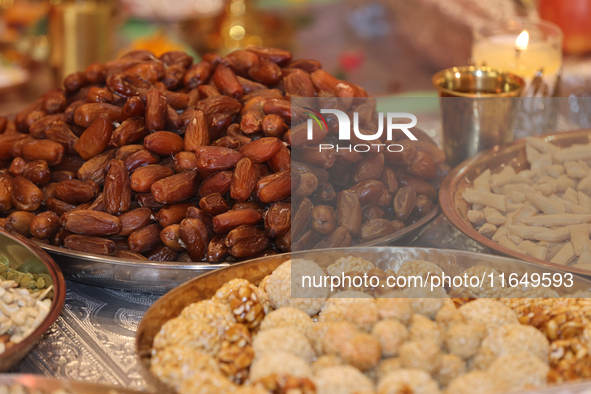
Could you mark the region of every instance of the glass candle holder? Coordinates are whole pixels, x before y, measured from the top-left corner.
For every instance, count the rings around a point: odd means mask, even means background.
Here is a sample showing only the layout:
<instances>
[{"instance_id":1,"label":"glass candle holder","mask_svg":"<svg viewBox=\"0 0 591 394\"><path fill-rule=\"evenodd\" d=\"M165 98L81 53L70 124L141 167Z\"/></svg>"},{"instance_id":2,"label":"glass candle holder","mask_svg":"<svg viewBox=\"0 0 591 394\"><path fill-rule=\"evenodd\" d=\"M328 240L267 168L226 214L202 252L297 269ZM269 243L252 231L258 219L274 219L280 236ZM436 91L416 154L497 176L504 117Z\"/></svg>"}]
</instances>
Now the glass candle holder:
<instances>
[{"instance_id":1,"label":"glass candle holder","mask_svg":"<svg viewBox=\"0 0 591 394\"><path fill-rule=\"evenodd\" d=\"M526 86L522 94L523 99L518 101L519 105L515 128L515 137L519 138L530 135L538 135L554 131L556 126L557 111L556 101L550 98L557 95L562 67L562 48L563 34L559 27L550 22L539 20L515 19L485 25L475 30L472 51L473 62L477 65L483 65L504 70L522 77L526 81Z\"/></svg>"}]
</instances>

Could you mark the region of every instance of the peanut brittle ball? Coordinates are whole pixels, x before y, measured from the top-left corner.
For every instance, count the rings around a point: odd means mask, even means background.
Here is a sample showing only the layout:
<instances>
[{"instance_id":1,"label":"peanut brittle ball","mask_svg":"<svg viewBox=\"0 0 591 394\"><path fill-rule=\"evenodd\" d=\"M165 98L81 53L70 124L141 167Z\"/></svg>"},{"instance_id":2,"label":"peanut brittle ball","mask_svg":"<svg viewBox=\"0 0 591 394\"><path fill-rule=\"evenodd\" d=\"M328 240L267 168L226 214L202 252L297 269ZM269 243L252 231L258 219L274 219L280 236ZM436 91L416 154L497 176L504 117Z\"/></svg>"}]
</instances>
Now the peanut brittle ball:
<instances>
[{"instance_id":1,"label":"peanut brittle ball","mask_svg":"<svg viewBox=\"0 0 591 394\"><path fill-rule=\"evenodd\" d=\"M432 379L428 373L422 370L414 369L400 369L392 372L378 383L378 394L405 394L409 393L418 394L441 394L440 390L436 381Z\"/></svg>"},{"instance_id":2,"label":"peanut brittle ball","mask_svg":"<svg viewBox=\"0 0 591 394\"><path fill-rule=\"evenodd\" d=\"M212 299L221 303L229 306L234 316L236 322L244 324L250 329L256 329L261 323L265 316L270 311L270 304L266 293L245 279L236 278L231 280L218 289L216 293Z\"/></svg>"},{"instance_id":3,"label":"peanut brittle ball","mask_svg":"<svg viewBox=\"0 0 591 394\"><path fill-rule=\"evenodd\" d=\"M376 303L378 310L379 317L382 319L395 319L404 324L408 324L410 321L413 314L413 311L410 299L404 298L404 294L398 290L396 291L391 291L376 299Z\"/></svg>"},{"instance_id":4,"label":"peanut brittle ball","mask_svg":"<svg viewBox=\"0 0 591 394\"><path fill-rule=\"evenodd\" d=\"M239 384L244 382L248 377L249 368L255 356L255 353L252 344L252 338L249 329L244 324L235 324L224 333L222 340L221 348L217 355L218 365L221 372L233 382Z\"/></svg>"},{"instance_id":5,"label":"peanut brittle ball","mask_svg":"<svg viewBox=\"0 0 591 394\"><path fill-rule=\"evenodd\" d=\"M287 327L293 328L305 334L310 330L310 327L313 323L309 315L302 311L295 308L285 307L272 311L266 315L260 326L260 330L263 331L274 328Z\"/></svg>"},{"instance_id":6,"label":"peanut brittle ball","mask_svg":"<svg viewBox=\"0 0 591 394\"><path fill-rule=\"evenodd\" d=\"M444 332L439 325L427 317L421 314L415 313L412 318L410 327L409 329L410 339L414 341L430 340L437 344L438 346L442 345L444 338Z\"/></svg>"},{"instance_id":7,"label":"peanut brittle ball","mask_svg":"<svg viewBox=\"0 0 591 394\"><path fill-rule=\"evenodd\" d=\"M502 384L494 379L491 374L481 371L471 371L451 381L443 394L495 394L504 391Z\"/></svg>"},{"instance_id":8,"label":"peanut brittle ball","mask_svg":"<svg viewBox=\"0 0 591 394\"><path fill-rule=\"evenodd\" d=\"M547 375L550 369L547 363L542 361L534 355L524 352L516 354L502 356L496 359L491 365L488 372L493 378L502 382L505 386L514 390L525 389L533 387L537 387L545 385L547 381Z\"/></svg>"},{"instance_id":9,"label":"peanut brittle ball","mask_svg":"<svg viewBox=\"0 0 591 394\"><path fill-rule=\"evenodd\" d=\"M382 353L382 357L388 357L395 356L398 354L400 347L409 337L409 332L405 325L397 320L391 319L382 320L375 324L372 330L372 335L378 339L381 345Z\"/></svg>"},{"instance_id":10,"label":"peanut brittle ball","mask_svg":"<svg viewBox=\"0 0 591 394\"><path fill-rule=\"evenodd\" d=\"M489 332L503 325L508 324L518 323L518 318L515 312L508 307L497 301L492 299L478 299L461 306L459 310L468 323L477 323L484 324Z\"/></svg>"},{"instance_id":11,"label":"peanut brittle ball","mask_svg":"<svg viewBox=\"0 0 591 394\"><path fill-rule=\"evenodd\" d=\"M163 324L160 330L154 339L153 348L157 351L173 346L179 346L184 347L210 355L215 356L219 350L221 345L221 336L216 328L203 320L193 320L182 317L178 317L170 320Z\"/></svg>"},{"instance_id":12,"label":"peanut brittle ball","mask_svg":"<svg viewBox=\"0 0 591 394\"><path fill-rule=\"evenodd\" d=\"M333 276L338 276L340 277L344 274L353 271L359 272L363 274L368 272L376 266L372 262L364 260L362 258L350 256L340 258L326 268L327 273Z\"/></svg>"},{"instance_id":13,"label":"peanut brittle ball","mask_svg":"<svg viewBox=\"0 0 591 394\"><path fill-rule=\"evenodd\" d=\"M321 267L311 260L296 259L287 261L278 267L271 275L266 287L270 303L276 309L283 307L291 307L302 310L310 316L312 316L319 312L324 305L329 294L329 287L302 287L302 280L304 276L314 279L317 282L323 280L325 274ZM294 288L294 296L292 299L292 283L297 284Z\"/></svg>"},{"instance_id":14,"label":"peanut brittle ball","mask_svg":"<svg viewBox=\"0 0 591 394\"><path fill-rule=\"evenodd\" d=\"M310 365L302 359L289 353L283 352L268 352L258 357L257 356L251 367L250 374L250 381L255 383L271 375L282 376L286 375L298 378L307 378L311 379L313 375Z\"/></svg>"},{"instance_id":15,"label":"peanut brittle ball","mask_svg":"<svg viewBox=\"0 0 591 394\"><path fill-rule=\"evenodd\" d=\"M379 363L381 356L381 347L377 338L369 334L363 333L359 333L348 341L342 344L340 351L340 355L345 363L353 366L362 371L365 371L374 368Z\"/></svg>"},{"instance_id":16,"label":"peanut brittle ball","mask_svg":"<svg viewBox=\"0 0 591 394\"><path fill-rule=\"evenodd\" d=\"M313 380L316 387L316 392L324 394L345 394L368 393L374 392L374 386L370 379L368 378L355 368L347 365L343 365L320 369Z\"/></svg>"},{"instance_id":17,"label":"peanut brittle ball","mask_svg":"<svg viewBox=\"0 0 591 394\"><path fill-rule=\"evenodd\" d=\"M255 353L259 358L263 353L280 351L292 354L310 363L315 359L315 353L306 337L300 332L292 328L286 327L280 327L259 332L254 341L253 346Z\"/></svg>"},{"instance_id":18,"label":"peanut brittle ball","mask_svg":"<svg viewBox=\"0 0 591 394\"><path fill-rule=\"evenodd\" d=\"M187 379L193 372L200 370L218 373L220 372L216 361L212 356L191 349L186 347L176 346L171 346L156 352L151 358L150 367L150 371L164 382L169 385L178 389L183 380Z\"/></svg>"},{"instance_id":19,"label":"peanut brittle ball","mask_svg":"<svg viewBox=\"0 0 591 394\"><path fill-rule=\"evenodd\" d=\"M445 344L448 351L466 360L472 357L479 351L482 341L487 334L486 328L482 324L474 323L472 324L457 324L452 326L445 334Z\"/></svg>"},{"instance_id":20,"label":"peanut brittle ball","mask_svg":"<svg viewBox=\"0 0 591 394\"><path fill-rule=\"evenodd\" d=\"M187 319L196 320L202 320L217 328L221 336L230 326L236 323L234 315L229 306L212 300L204 300L193 303L184 308L180 316Z\"/></svg>"},{"instance_id":21,"label":"peanut brittle ball","mask_svg":"<svg viewBox=\"0 0 591 394\"><path fill-rule=\"evenodd\" d=\"M399 352L401 361L404 368L420 369L432 374L439 368L441 360L441 348L434 342L428 339L424 339L419 341L411 341L404 343L401 347Z\"/></svg>"},{"instance_id":22,"label":"peanut brittle ball","mask_svg":"<svg viewBox=\"0 0 591 394\"><path fill-rule=\"evenodd\" d=\"M229 381L227 378L219 373L214 373L207 371L197 371L188 379L183 381L178 391L179 394L227 394L234 393L238 387L238 386Z\"/></svg>"},{"instance_id":23,"label":"peanut brittle ball","mask_svg":"<svg viewBox=\"0 0 591 394\"><path fill-rule=\"evenodd\" d=\"M483 370L489 367L497 357L525 352L537 357L542 362L547 363L549 351L549 343L547 338L542 332L531 326L518 324L509 324L498 328L488 334L483 341L479 353L474 357L473 364L475 368Z\"/></svg>"},{"instance_id":24,"label":"peanut brittle ball","mask_svg":"<svg viewBox=\"0 0 591 394\"><path fill-rule=\"evenodd\" d=\"M361 329L369 332L373 326L378 320L378 311L376 301L374 298L364 293L353 291L342 291L328 298L320 316L319 321L326 322L348 321L356 325Z\"/></svg>"},{"instance_id":25,"label":"peanut brittle ball","mask_svg":"<svg viewBox=\"0 0 591 394\"><path fill-rule=\"evenodd\" d=\"M453 380L462 375L466 373L467 367L466 362L461 358L455 355L451 354L443 354L441 358L441 363L439 369L435 375L435 379L437 380L441 387L445 387Z\"/></svg>"}]
</instances>

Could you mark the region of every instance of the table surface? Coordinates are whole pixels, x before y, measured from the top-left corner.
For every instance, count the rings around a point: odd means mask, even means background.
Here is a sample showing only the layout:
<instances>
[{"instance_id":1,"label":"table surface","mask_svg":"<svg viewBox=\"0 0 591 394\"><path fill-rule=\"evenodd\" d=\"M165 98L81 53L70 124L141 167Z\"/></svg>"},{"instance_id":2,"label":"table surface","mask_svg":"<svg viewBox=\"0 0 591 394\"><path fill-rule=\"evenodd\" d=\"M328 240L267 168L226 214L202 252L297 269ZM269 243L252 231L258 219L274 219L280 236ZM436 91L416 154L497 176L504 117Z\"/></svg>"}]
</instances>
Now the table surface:
<instances>
[{"instance_id":1,"label":"table surface","mask_svg":"<svg viewBox=\"0 0 591 394\"><path fill-rule=\"evenodd\" d=\"M150 389L142 377L135 353L135 332L144 313L160 296L154 294L103 288L67 281L68 288L65 305L62 313L30 354L18 365L14 368L12 372L41 374L60 378L106 384L140 390ZM438 248L444 244L450 249L455 249L486 253L488 249L462 234L442 214L425 228L422 234L405 246L430 247Z\"/></svg>"}]
</instances>

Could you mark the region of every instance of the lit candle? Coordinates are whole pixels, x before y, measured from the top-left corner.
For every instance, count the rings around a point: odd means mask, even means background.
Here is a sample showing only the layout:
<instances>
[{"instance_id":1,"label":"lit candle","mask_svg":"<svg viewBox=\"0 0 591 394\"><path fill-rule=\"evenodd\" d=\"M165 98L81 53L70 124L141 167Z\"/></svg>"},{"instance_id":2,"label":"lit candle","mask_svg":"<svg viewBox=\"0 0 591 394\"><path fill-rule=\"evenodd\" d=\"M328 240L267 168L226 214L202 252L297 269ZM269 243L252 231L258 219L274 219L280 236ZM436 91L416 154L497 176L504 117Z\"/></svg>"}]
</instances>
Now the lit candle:
<instances>
[{"instance_id":1,"label":"lit candle","mask_svg":"<svg viewBox=\"0 0 591 394\"><path fill-rule=\"evenodd\" d=\"M524 91L526 95L540 95L543 90L543 95L550 96L554 94L561 69L562 59L562 52L561 48L562 34L559 28L552 24L542 21L522 21L496 26L488 26L476 31L472 51L472 58L477 65L485 64L490 67L503 69L523 77L530 86L536 77L541 77L541 81L547 88L540 91L538 87L530 87Z\"/></svg>"}]
</instances>

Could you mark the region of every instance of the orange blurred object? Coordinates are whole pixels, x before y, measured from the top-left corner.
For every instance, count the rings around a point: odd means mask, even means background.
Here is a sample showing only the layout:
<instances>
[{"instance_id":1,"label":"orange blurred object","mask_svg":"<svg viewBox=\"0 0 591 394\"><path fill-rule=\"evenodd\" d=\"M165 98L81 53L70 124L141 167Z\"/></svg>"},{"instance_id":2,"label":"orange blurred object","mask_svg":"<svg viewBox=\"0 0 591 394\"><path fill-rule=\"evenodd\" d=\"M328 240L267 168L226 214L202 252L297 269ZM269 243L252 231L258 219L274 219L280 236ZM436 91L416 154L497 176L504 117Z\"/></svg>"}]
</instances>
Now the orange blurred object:
<instances>
[{"instance_id":1,"label":"orange blurred object","mask_svg":"<svg viewBox=\"0 0 591 394\"><path fill-rule=\"evenodd\" d=\"M559 26L562 30L564 35L563 45L563 49L566 54L581 55L591 52L591 22L591 0L539 0L539 12L542 19L552 22Z\"/></svg>"}]
</instances>

